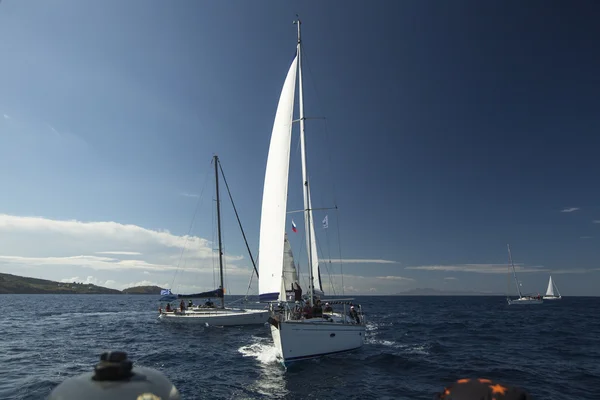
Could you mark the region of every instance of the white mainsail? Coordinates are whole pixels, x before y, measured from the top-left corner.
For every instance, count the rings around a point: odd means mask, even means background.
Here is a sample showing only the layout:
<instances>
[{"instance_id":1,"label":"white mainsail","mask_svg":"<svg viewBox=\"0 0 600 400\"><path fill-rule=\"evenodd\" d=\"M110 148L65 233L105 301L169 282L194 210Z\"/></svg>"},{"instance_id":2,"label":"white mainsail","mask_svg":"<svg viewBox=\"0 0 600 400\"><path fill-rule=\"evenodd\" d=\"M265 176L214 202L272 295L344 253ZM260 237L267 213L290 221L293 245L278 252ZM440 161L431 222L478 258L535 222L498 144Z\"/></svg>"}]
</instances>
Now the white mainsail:
<instances>
[{"instance_id":1,"label":"white mainsail","mask_svg":"<svg viewBox=\"0 0 600 400\"><path fill-rule=\"evenodd\" d=\"M266 168L262 203L259 250L259 297L261 301L277 300L281 296L285 297L285 292L282 293L282 283L284 248L284 241L286 214L291 137L297 66L297 55L292 62L282 89L272 131L271 139Z\"/></svg>"},{"instance_id":2,"label":"white mainsail","mask_svg":"<svg viewBox=\"0 0 600 400\"><path fill-rule=\"evenodd\" d=\"M297 272L292 251L290 243L288 239L287 234L285 234L284 243L283 271L283 279L286 293L293 292L292 284L299 284Z\"/></svg>"},{"instance_id":3,"label":"white mainsail","mask_svg":"<svg viewBox=\"0 0 600 400\"><path fill-rule=\"evenodd\" d=\"M546 292L546 296L555 296L554 289L553 280L552 282L552 277L550 276L548 287Z\"/></svg>"}]
</instances>

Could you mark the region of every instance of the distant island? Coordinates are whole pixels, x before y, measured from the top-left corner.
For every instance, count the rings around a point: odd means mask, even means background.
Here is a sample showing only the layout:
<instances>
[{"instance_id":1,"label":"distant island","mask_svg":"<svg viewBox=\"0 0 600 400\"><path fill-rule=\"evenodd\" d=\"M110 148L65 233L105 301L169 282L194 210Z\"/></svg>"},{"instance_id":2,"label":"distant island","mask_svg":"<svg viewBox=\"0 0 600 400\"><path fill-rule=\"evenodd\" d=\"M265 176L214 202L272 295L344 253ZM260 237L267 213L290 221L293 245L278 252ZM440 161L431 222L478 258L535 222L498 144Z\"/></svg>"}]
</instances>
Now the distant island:
<instances>
[{"instance_id":1,"label":"distant island","mask_svg":"<svg viewBox=\"0 0 600 400\"><path fill-rule=\"evenodd\" d=\"M159 295L161 288L156 286L143 286L128 288L121 291L91 284L74 282L69 283L33 278L19 276L10 274L0 273L0 294L155 294Z\"/></svg>"},{"instance_id":2,"label":"distant island","mask_svg":"<svg viewBox=\"0 0 600 400\"><path fill-rule=\"evenodd\" d=\"M442 290L430 288L416 288L393 294L396 296L500 296L504 294L500 293L471 291L446 290Z\"/></svg>"},{"instance_id":3,"label":"distant island","mask_svg":"<svg viewBox=\"0 0 600 400\"><path fill-rule=\"evenodd\" d=\"M137 287L133 287L125 289L122 292L126 294L160 294L162 288L161 288L157 286L135 286Z\"/></svg>"}]
</instances>

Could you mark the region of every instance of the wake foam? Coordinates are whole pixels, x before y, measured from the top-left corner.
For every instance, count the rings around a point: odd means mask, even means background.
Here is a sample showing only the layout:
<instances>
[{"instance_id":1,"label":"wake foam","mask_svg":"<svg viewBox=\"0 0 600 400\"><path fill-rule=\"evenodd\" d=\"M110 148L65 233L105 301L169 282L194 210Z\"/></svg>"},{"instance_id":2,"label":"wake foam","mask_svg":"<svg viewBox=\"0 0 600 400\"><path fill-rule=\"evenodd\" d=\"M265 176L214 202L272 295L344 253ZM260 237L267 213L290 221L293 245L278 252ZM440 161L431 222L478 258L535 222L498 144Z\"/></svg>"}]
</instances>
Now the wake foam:
<instances>
[{"instance_id":1,"label":"wake foam","mask_svg":"<svg viewBox=\"0 0 600 400\"><path fill-rule=\"evenodd\" d=\"M268 339L252 336L253 343L239 348L238 351L240 353L245 357L253 357L262 364L269 364L274 363L279 361L276 348Z\"/></svg>"}]
</instances>

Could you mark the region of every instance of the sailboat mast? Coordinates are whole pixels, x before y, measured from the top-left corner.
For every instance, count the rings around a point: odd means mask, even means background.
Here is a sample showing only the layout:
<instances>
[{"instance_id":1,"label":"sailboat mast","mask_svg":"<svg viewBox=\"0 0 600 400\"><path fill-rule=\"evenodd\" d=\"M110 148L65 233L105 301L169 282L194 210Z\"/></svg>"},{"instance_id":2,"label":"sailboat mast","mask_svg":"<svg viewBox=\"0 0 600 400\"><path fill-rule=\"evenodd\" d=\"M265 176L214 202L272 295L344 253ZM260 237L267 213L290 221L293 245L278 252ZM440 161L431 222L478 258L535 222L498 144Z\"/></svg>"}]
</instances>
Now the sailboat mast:
<instances>
[{"instance_id":1,"label":"sailboat mast","mask_svg":"<svg viewBox=\"0 0 600 400\"><path fill-rule=\"evenodd\" d=\"M224 308L224 285L223 268L223 264L222 255L223 257L221 234L221 229L220 206L219 188L218 167L218 156L214 155L215 174L216 194L217 223L218 233L219 257L220 279L220 287L223 292L223 296L221 298L221 308Z\"/></svg>"},{"instance_id":2,"label":"sailboat mast","mask_svg":"<svg viewBox=\"0 0 600 400\"><path fill-rule=\"evenodd\" d=\"M301 48L301 22L299 18L293 23L297 24L298 34L297 48L298 62L299 109L300 135L301 146L302 166L302 174L304 190L303 192L304 198L305 230L307 243L308 259L309 285L308 291L309 297L309 303L312 305L314 301L314 287L313 282L312 257L310 219L311 215L309 201L309 186L307 174L306 140L305 137L305 120L303 94L302 63Z\"/></svg>"},{"instance_id":3,"label":"sailboat mast","mask_svg":"<svg viewBox=\"0 0 600 400\"><path fill-rule=\"evenodd\" d=\"M509 260L511 264L513 272L513 274L519 297L520 299L522 296L520 290L518 281L516 275L516 273L513 261L512 262L512 258L509 244L507 244L508 252L509 256Z\"/></svg>"}]
</instances>

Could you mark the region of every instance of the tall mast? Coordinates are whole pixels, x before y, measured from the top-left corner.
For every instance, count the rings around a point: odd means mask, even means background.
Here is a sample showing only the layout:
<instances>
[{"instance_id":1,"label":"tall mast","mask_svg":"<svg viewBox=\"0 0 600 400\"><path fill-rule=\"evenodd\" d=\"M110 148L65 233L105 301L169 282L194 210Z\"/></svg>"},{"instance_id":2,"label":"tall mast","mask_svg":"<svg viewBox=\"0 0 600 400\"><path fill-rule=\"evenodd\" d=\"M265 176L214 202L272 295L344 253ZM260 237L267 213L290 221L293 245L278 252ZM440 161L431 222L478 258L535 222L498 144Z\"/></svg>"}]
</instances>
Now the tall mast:
<instances>
[{"instance_id":1,"label":"tall mast","mask_svg":"<svg viewBox=\"0 0 600 400\"><path fill-rule=\"evenodd\" d=\"M218 156L214 155L215 174L216 192L217 223L218 231L219 258L220 278L220 287L222 291L221 304L221 308L224 308L224 287L223 268L223 264L222 255L223 257L221 234L220 206L219 188L218 167Z\"/></svg>"},{"instance_id":2,"label":"tall mast","mask_svg":"<svg viewBox=\"0 0 600 400\"><path fill-rule=\"evenodd\" d=\"M304 113L303 90L302 68L301 45L301 22L299 18L293 23L297 24L298 36L297 46L299 90L299 107L300 135L301 145L302 167L302 174L304 190L303 192L304 196L305 230L306 234L308 257L309 285L308 291L309 297L309 303L312 305L314 301L314 287L313 283L312 258L310 219L311 215L309 201L309 186L307 174L306 140L305 137L305 118Z\"/></svg>"},{"instance_id":3,"label":"tall mast","mask_svg":"<svg viewBox=\"0 0 600 400\"><path fill-rule=\"evenodd\" d=\"M509 256L509 260L511 264L513 272L513 274L519 297L520 298L522 297L521 292L519 286L518 280L517 280L515 268L512 259L510 248L509 244L507 244L508 252Z\"/></svg>"}]
</instances>

